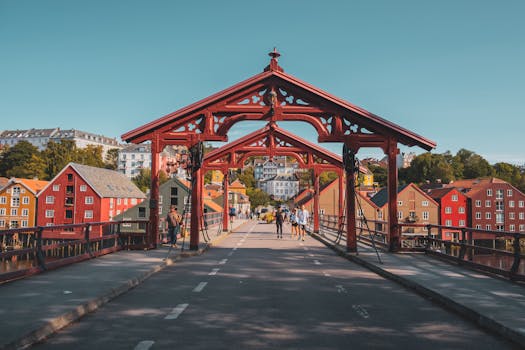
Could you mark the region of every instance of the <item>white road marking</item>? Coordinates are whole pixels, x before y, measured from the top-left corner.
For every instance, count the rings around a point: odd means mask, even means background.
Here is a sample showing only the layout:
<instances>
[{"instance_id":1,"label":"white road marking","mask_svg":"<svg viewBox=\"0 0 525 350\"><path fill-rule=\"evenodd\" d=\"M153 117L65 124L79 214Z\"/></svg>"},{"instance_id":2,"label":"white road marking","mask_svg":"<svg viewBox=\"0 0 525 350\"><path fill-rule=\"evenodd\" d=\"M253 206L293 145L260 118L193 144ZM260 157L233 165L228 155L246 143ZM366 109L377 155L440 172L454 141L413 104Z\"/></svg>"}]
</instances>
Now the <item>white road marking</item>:
<instances>
[{"instance_id":1,"label":"white road marking","mask_svg":"<svg viewBox=\"0 0 525 350\"><path fill-rule=\"evenodd\" d=\"M139 342L134 348L134 350L147 350L151 348L151 347L155 342L151 340L146 340Z\"/></svg>"},{"instance_id":2,"label":"white road marking","mask_svg":"<svg viewBox=\"0 0 525 350\"><path fill-rule=\"evenodd\" d=\"M363 306L359 305L352 305L352 308L362 317L366 319L368 319L370 316L366 309Z\"/></svg>"},{"instance_id":3,"label":"white road marking","mask_svg":"<svg viewBox=\"0 0 525 350\"><path fill-rule=\"evenodd\" d=\"M207 275L216 275L217 273L220 269L219 268L215 268Z\"/></svg>"},{"instance_id":4,"label":"white road marking","mask_svg":"<svg viewBox=\"0 0 525 350\"><path fill-rule=\"evenodd\" d=\"M327 277L331 277L331 275L325 272L323 272L324 276Z\"/></svg>"},{"instance_id":5,"label":"white road marking","mask_svg":"<svg viewBox=\"0 0 525 350\"><path fill-rule=\"evenodd\" d=\"M232 250L229 254L228 252L228 256L232 256L233 252Z\"/></svg>"},{"instance_id":6,"label":"white road marking","mask_svg":"<svg viewBox=\"0 0 525 350\"><path fill-rule=\"evenodd\" d=\"M201 282L194 288L193 292L201 292L207 284L209 282Z\"/></svg>"},{"instance_id":7,"label":"white road marking","mask_svg":"<svg viewBox=\"0 0 525 350\"><path fill-rule=\"evenodd\" d=\"M63 293L63 294L67 295L68 294L72 294L73 292L68 290L64 290Z\"/></svg>"},{"instance_id":8,"label":"white road marking","mask_svg":"<svg viewBox=\"0 0 525 350\"><path fill-rule=\"evenodd\" d=\"M226 264L226 262L229 260L227 259L223 259L217 264L221 265Z\"/></svg>"},{"instance_id":9,"label":"white road marking","mask_svg":"<svg viewBox=\"0 0 525 350\"><path fill-rule=\"evenodd\" d=\"M307 254L311 257L314 257L316 255L309 253L311 254Z\"/></svg>"},{"instance_id":10,"label":"white road marking","mask_svg":"<svg viewBox=\"0 0 525 350\"><path fill-rule=\"evenodd\" d=\"M180 314L190 305L186 303L184 304L179 304L164 318L168 320L177 319L180 315Z\"/></svg>"},{"instance_id":11,"label":"white road marking","mask_svg":"<svg viewBox=\"0 0 525 350\"><path fill-rule=\"evenodd\" d=\"M337 285L335 286L336 288L338 293L347 293L346 289L341 285Z\"/></svg>"},{"instance_id":12,"label":"white road marking","mask_svg":"<svg viewBox=\"0 0 525 350\"><path fill-rule=\"evenodd\" d=\"M318 260L314 260L314 264L317 265L321 265L321 264Z\"/></svg>"},{"instance_id":13,"label":"white road marking","mask_svg":"<svg viewBox=\"0 0 525 350\"><path fill-rule=\"evenodd\" d=\"M237 250L237 247L234 247L233 249L234 251Z\"/></svg>"}]
</instances>

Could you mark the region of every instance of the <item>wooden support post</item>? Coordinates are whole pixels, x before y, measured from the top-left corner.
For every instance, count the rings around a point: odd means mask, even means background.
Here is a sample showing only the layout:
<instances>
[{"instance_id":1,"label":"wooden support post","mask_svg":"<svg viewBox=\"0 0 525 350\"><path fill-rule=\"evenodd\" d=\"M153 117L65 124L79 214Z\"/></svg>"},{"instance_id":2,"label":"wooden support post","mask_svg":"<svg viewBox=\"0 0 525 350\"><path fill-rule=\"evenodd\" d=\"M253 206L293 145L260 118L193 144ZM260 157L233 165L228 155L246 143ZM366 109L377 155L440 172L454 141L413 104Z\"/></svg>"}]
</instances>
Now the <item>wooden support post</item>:
<instances>
[{"instance_id":1,"label":"wooden support post","mask_svg":"<svg viewBox=\"0 0 525 350\"><path fill-rule=\"evenodd\" d=\"M159 173L160 169L159 158L159 154L162 150L158 134L155 134L151 143L151 184L150 197L149 210L150 208L149 217L150 228L146 243L147 247L151 249L156 248L159 241L159 191Z\"/></svg>"},{"instance_id":2,"label":"wooden support post","mask_svg":"<svg viewBox=\"0 0 525 350\"><path fill-rule=\"evenodd\" d=\"M229 200L228 196L229 186L229 173L227 169L222 173L224 174L223 181L223 229L222 227L223 232L228 232L229 230L229 217L228 219L229 214L228 210L229 206Z\"/></svg>"},{"instance_id":3,"label":"wooden support post","mask_svg":"<svg viewBox=\"0 0 525 350\"><path fill-rule=\"evenodd\" d=\"M202 221L201 218L203 214L201 201L202 195L202 168L198 167L192 171L192 177L193 185L192 190L191 199L190 240L190 250L198 250L199 246L200 238L200 225Z\"/></svg>"},{"instance_id":4,"label":"wooden support post","mask_svg":"<svg viewBox=\"0 0 525 350\"><path fill-rule=\"evenodd\" d=\"M347 252L357 252L356 225L355 191L355 152L349 148L345 147L344 154L343 154L345 166L346 180L346 220L347 242Z\"/></svg>"},{"instance_id":5,"label":"wooden support post","mask_svg":"<svg viewBox=\"0 0 525 350\"><path fill-rule=\"evenodd\" d=\"M401 246L400 235L398 224L397 209L397 155L399 151L396 140L392 139L389 142L387 153L388 159L388 179L387 190L388 194L389 226L389 251L394 252L399 251Z\"/></svg>"},{"instance_id":6,"label":"wooden support post","mask_svg":"<svg viewBox=\"0 0 525 350\"><path fill-rule=\"evenodd\" d=\"M319 223L320 207L319 203L320 181L320 175L318 171L314 171L314 200L313 217L313 221L314 225L313 229L314 233L319 233Z\"/></svg>"},{"instance_id":7,"label":"wooden support post","mask_svg":"<svg viewBox=\"0 0 525 350\"><path fill-rule=\"evenodd\" d=\"M344 176L342 171L339 171L338 185L339 191L339 196L338 217L338 228L341 228L343 224L344 208L343 209L344 199L344 192L343 194L344 188Z\"/></svg>"}]
</instances>

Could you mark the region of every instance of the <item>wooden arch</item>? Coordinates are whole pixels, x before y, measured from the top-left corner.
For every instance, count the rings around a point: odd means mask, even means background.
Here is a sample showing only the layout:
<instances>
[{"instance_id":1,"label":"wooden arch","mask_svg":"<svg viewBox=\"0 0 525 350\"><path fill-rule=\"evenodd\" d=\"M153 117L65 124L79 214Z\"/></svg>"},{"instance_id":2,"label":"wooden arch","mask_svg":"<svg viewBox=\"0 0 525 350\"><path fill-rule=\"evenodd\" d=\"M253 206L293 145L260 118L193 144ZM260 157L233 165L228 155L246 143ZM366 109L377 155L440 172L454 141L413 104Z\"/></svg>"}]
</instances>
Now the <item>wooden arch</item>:
<instances>
[{"instance_id":1,"label":"wooden arch","mask_svg":"<svg viewBox=\"0 0 525 350\"><path fill-rule=\"evenodd\" d=\"M208 153L204 158L203 165L204 170L220 170L224 175L224 197L223 208L229 208L228 197L228 168L242 168L248 157L257 156L268 156L272 158L276 156L287 156L294 157L302 168L312 169L314 174L314 210L313 215L315 232L319 232L319 177L323 171L335 171L339 177L339 192L342 203L343 183L343 162L341 157L277 126L274 122L270 122L267 126ZM228 227L228 213L223 211L223 228ZM340 219L343 214L340 210Z\"/></svg>"},{"instance_id":2,"label":"wooden arch","mask_svg":"<svg viewBox=\"0 0 525 350\"><path fill-rule=\"evenodd\" d=\"M275 50L269 54L271 58L270 63L263 72L222 91L121 135L124 141L134 143L151 142L152 156L152 181L150 211L151 244L156 246L158 234L158 153L167 145L183 145L191 147L203 141L228 141L227 133L236 122L247 120L261 120L270 122L283 121L303 121L312 125L318 133L318 142L342 142L349 152L356 153L363 147L379 147L387 154L389 162L388 181L389 207L389 224L390 250L397 250L400 246L399 234L397 224L397 176L396 157L399 152L398 143L408 146L418 146L426 150L434 149L436 144L432 141L298 79L284 71L278 64L279 53ZM198 215L192 215L192 234L196 234L199 224ZM353 181L353 167L346 167L347 181ZM354 192L353 184L347 183L347 196L353 196ZM201 181L201 170L197 168L192 175L197 177L197 181ZM192 202L192 208L200 208L198 199ZM347 207L347 217L355 214L348 211L353 209ZM197 246L190 244L190 249L197 249ZM352 246L347 249L353 251L357 248ZM346 222L351 227L352 222ZM350 205L354 201L347 201Z\"/></svg>"}]
</instances>

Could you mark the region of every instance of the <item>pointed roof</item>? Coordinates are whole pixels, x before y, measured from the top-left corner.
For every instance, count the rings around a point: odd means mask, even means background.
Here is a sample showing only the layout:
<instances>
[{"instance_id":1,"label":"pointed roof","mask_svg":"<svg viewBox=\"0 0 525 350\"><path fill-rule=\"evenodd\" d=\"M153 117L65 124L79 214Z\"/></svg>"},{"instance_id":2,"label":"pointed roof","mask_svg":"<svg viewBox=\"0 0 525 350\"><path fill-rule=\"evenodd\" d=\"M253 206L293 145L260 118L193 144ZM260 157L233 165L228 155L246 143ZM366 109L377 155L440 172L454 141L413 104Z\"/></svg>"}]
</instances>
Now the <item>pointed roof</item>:
<instances>
[{"instance_id":1,"label":"pointed roof","mask_svg":"<svg viewBox=\"0 0 525 350\"><path fill-rule=\"evenodd\" d=\"M230 188L234 187L232 188L246 188L246 187L242 182L241 183L239 179L235 179L229 186Z\"/></svg>"},{"instance_id":2,"label":"pointed roof","mask_svg":"<svg viewBox=\"0 0 525 350\"><path fill-rule=\"evenodd\" d=\"M388 203L388 192L386 187L384 187L372 197L370 199L376 206L380 208L384 206L384 205ZM398 186L397 191L398 194L410 185L402 185Z\"/></svg>"},{"instance_id":3,"label":"pointed roof","mask_svg":"<svg viewBox=\"0 0 525 350\"><path fill-rule=\"evenodd\" d=\"M203 112L207 109L226 100L233 95L242 93L255 86L264 85L271 81L284 86L291 86L307 95L314 96L322 100L322 104L350 114L372 132L376 131L387 132L395 136L400 143L409 146L416 145L426 150L430 150L436 147L436 143L396 124L380 117L362 108L328 93L293 76L284 72L281 67L277 65L276 57L272 57L271 65L263 72L210 96L164 116L126 133L121 136L122 140L129 142L141 142L151 138L144 137L151 134L156 130L164 127L176 121L197 113Z\"/></svg>"},{"instance_id":4,"label":"pointed roof","mask_svg":"<svg viewBox=\"0 0 525 350\"><path fill-rule=\"evenodd\" d=\"M137 198L142 199L146 197L144 193L127 177L123 174L112 170L74 163L70 163L64 167L46 187L48 187L63 173L70 168L74 170L101 198Z\"/></svg>"},{"instance_id":5,"label":"pointed roof","mask_svg":"<svg viewBox=\"0 0 525 350\"><path fill-rule=\"evenodd\" d=\"M33 179L15 178L11 178L8 182L4 187L10 186L12 184L20 184L22 185L28 189L35 195L37 194L50 183L48 181Z\"/></svg>"},{"instance_id":6,"label":"pointed roof","mask_svg":"<svg viewBox=\"0 0 525 350\"><path fill-rule=\"evenodd\" d=\"M442 188L438 188L430 189L426 191L429 196L435 200L439 200L445 196L450 192L456 190L457 192L457 189L452 187L444 187Z\"/></svg>"}]
</instances>

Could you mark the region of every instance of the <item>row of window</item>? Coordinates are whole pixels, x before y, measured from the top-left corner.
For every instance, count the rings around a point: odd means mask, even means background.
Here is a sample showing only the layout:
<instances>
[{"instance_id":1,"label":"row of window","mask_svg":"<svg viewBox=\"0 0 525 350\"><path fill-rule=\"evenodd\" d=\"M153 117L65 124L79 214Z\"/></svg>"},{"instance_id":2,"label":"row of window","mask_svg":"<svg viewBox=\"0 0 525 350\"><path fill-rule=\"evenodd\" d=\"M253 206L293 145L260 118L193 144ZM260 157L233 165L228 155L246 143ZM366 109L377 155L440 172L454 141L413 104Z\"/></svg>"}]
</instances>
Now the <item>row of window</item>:
<instances>
[{"instance_id":1,"label":"row of window","mask_svg":"<svg viewBox=\"0 0 525 350\"><path fill-rule=\"evenodd\" d=\"M516 231L516 227L514 224L510 224L509 227L509 232L514 232ZM504 225L496 225L496 230L499 231L504 231ZM525 226L524 224L520 224L519 227L519 232L525 232ZM490 224L486 224L484 229L487 230L492 230L492 226ZM483 229L482 226L483 225L478 224L474 226L477 229Z\"/></svg>"},{"instance_id":2,"label":"row of window","mask_svg":"<svg viewBox=\"0 0 525 350\"><path fill-rule=\"evenodd\" d=\"M430 206L429 205L429 201L425 200L421 202L421 206L426 207ZM403 204L404 202L400 200L398 202L398 206L403 206Z\"/></svg>"},{"instance_id":3,"label":"row of window","mask_svg":"<svg viewBox=\"0 0 525 350\"><path fill-rule=\"evenodd\" d=\"M465 227L466 223L465 224L465 220L459 220L458 222L458 226L461 227ZM445 226L453 226L452 220L445 220Z\"/></svg>"},{"instance_id":4,"label":"row of window","mask_svg":"<svg viewBox=\"0 0 525 350\"><path fill-rule=\"evenodd\" d=\"M11 206L14 207L19 207L20 205L20 197L11 197ZM30 197L26 196L25 196L23 197L22 198L22 204L29 204L30 202ZM7 204L7 197L5 196L0 196L0 204Z\"/></svg>"},{"instance_id":5,"label":"row of window","mask_svg":"<svg viewBox=\"0 0 525 350\"><path fill-rule=\"evenodd\" d=\"M52 190L55 192L61 191L60 190L60 184L55 184L52 186ZM79 191L82 192L86 192L87 190L87 185L80 185L79 187ZM68 186L70 185L66 186L66 191L72 193L73 191L73 186ZM70 175L69 173L68 176Z\"/></svg>"},{"instance_id":6,"label":"row of window","mask_svg":"<svg viewBox=\"0 0 525 350\"><path fill-rule=\"evenodd\" d=\"M18 209L16 208L11 208L10 211L10 216L18 216ZM24 217L28 217L29 215L29 209L22 209L21 212L21 216ZM5 216L6 216L6 209L4 208L0 208L0 217Z\"/></svg>"},{"instance_id":7,"label":"row of window","mask_svg":"<svg viewBox=\"0 0 525 350\"><path fill-rule=\"evenodd\" d=\"M525 218L525 213L523 212L519 212L518 214L519 220L524 220ZM495 213L495 215L496 219L501 218L502 221L504 217L504 214L502 213ZM492 217L492 213L490 212L486 212L485 215L485 219L491 219ZM509 219L514 220L516 216L514 212L510 212L509 215ZM481 219L482 217L482 213L480 212L476 212L475 215L476 219Z\"/></svg>"},{"instance_id":8,"label":"row of window","mask_svg":"<svg viewBox=\"0 0 525 350\"><path fill-rule=\"evenodd\" d=\"M28 220L21 220L20 222L17 220L11 220L9 223L9 228L27 227L28 227ZM6 228L6 221L2 219L0 219L0 228Z\"/></svg>"},{"instance_id":9,"label":"row of window","mask_svg":"<svg viewBox=\"0 0 525 350\"><path fill-rule=\"evenodd\" d=\"M429 218L429 212L425 211L423 211L422 214L422 219L424 220L428 220ZM404 218L403 213L402 211L398 211L397 214L398 219L402 219ZM410 212L409 216L413 217L415 214L414 212ZM382 217L382 212L377 213L381 215L377 215Z\"/></svg>"},{"instance_id":10,"label":"row of window","mask_svg":"<svg viewBox=\"0 0 525 350\"><path fill-rule=\"evenodd\" d=\"M448 214L452 214L452 207L445 207L445 213ZM465 208L463 207L458 207L458 213L460 214L464 214L465 212Z\"/></svg>"},{"instance_id":11,"label":"row of window","mask_svg":"<svg viewBox=\"0 0 525 350\"><path fill-rule=\"evenodd\" d=\"M503 210L504 202L502 201L497 201L495 202L497 210ZM519 208L524 208L525 206L525 201L521 200L517 203ZM510 208L514 208L515 206L515 201L511 200L508 203L508 204ZM491 207L492 200L486 200L485 203L485 207ZM476 200L475 202L475 206L477 207L481 207L482 201L480 200ZM500 208L502 209L497 209Z\"/></svg>"},{"instance_id":12,"label":"row of window","mask_svg":"<svg viewBox=\"0 0 525 350\"><path fill-rule=\"evenodd\" d=\"M504 190L502 189L497 189L496 192L496 199L503 199L504 194ZM513 195L513 191L512 189L508 189L507 192L507 197L512 197ZM493 196L493 190L491 189L487 189L487 193L486 191L487 196Z\"/></svg>"},{"instance_id":13,"label":"row of window","mask_svg":"<svg viewBox=\"0 0 525 350\"><path fill-rule=\"evenodd\" d=\"M55 210L46 210L45 213L45 217L48 218L54 218L55 216ZM84 213L84 218L89 219L93 218L93 210L85 210ZM66 210L66 218L72 218L72 211L68 210Z\"/></svg>"},{"instance_id":14,"label":"row of window","mask_svg":"<svg viewBox=\"0 0 525 350\"><path fill-rule=\"evenodd\" d=\"M87 204L93 204L94 202L94 197L92 196L88 196L84 197L84 203ZM54 204L55 202L55 197L53 196L46 196L45 204ZM66 198L66 203L69 204L73 204L72 202L72 198Z\"/></svg>"}]
</instances>

